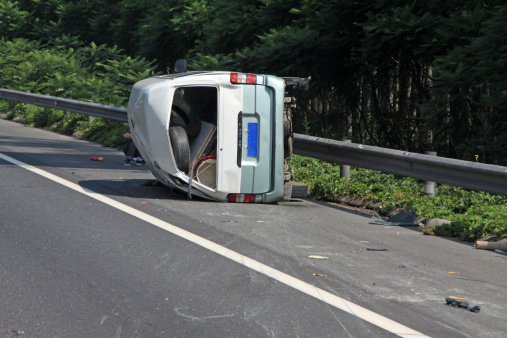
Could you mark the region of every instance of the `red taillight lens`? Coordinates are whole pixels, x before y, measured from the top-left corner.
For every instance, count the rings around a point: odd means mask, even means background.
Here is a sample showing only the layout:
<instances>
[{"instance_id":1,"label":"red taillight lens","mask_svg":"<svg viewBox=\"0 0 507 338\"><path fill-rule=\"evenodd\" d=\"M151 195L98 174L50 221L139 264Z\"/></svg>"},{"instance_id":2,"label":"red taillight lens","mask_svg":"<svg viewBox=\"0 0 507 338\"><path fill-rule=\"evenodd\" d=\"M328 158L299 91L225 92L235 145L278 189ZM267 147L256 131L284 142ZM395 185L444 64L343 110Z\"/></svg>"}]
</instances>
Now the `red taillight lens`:
<instances>
[{"instance_id":1,"label":"red taillight lens","mask_svg":"<svg viewBox=\"0 0 507 338\"><path fill-rule=\"evenodd\" d=\"M256 75L252 74L247 74L246 77L246 83L249 84L256 84L257 80L257 79Z\"/></svg>"},{"instance_id":2,"label":"red taillight lens","mask_svg":"<svg viewBox=\"0 0 507 338\"><path fill-rule=\"evenodd\" d=\"M230 79L231 83L238 83L238 74L236 73L231 73L230 75Z\"/></svg>"},{"instance_id":3,"label":"red taillight lens","mask_svg":"<svg viewBox=\"0 0 507 338\"><path fill-rule=\"evenodd\" d=\"M231 83L236 84L257 84L257 76L254 74L235 73L231 73L230 75L230 79Z\"/></svg>"},{"instance_id":4,"label":"red taillight lens","mask_svg":"<svg viewBox=\"0 0 507 338\"><path fill-rule=\"evenodd\" d=\"M255 202L255 195L251 194L229 194L228 196L228 200L229 202L244 203L250 203Z\"/></svg>"}]
</instances>

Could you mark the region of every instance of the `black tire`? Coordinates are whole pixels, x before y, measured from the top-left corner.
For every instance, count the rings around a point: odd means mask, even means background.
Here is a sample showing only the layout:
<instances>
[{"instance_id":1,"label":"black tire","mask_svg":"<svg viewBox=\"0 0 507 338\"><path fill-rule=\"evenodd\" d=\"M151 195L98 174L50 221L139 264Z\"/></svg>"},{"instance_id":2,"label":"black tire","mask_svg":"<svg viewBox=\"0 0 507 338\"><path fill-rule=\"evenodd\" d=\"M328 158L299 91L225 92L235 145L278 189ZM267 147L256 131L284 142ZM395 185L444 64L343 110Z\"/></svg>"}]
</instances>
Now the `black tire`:
<instances>
[{"instance_id":1,"label":"black tire","mask_svg":"<svg viewBox=\"0 0 507 338\"><path fill-rule=\"evenodd\" d=\"M186 132L189 139L192 139L199 135L201 128L201 121L198 115L192 112L190 105L181 97L176 94L173 99L173 104L172 109L177 113L180 118L171 118L171 126L180 126L184 128Z\"/></svg>"},{"instance_id":2,"label":"black tire","mask_svg":"<svg viewBox=\"0 0 507 338\"><path fill-rule=\"evenodd\" d=\"M173 153L177 166L179 170L185 173L189 173L190 161L190 149L188 137L186 132L184 128L180 126L169 127L169 134Z\"/></svg>"},{"instance_id":3,"label":"black tire","mask_svg":"<svg viewBox=\"0 0 507 338\"><path fill-rule=\"evenodd\" d=\"M308 187L306 184L302 183L292 183L292 189L291 198L306 198L308 194Z\"/></svg>"}]
</instances>

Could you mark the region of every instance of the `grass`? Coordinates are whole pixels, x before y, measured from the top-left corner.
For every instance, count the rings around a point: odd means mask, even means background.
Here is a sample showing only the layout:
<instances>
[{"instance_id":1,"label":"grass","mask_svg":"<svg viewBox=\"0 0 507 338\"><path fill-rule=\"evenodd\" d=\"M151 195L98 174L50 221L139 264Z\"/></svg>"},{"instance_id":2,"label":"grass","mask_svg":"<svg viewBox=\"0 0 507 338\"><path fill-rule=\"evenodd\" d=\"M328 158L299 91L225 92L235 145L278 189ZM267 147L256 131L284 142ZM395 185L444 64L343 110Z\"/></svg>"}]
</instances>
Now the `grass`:
<instances>
[{"instance_id":1,"label":"grass","mask_svg":"<svg viewBox=\"0 0 507 338\"><path fill-rule=\"evenodd\" d=\"M496 236L500 238L507 238L507 197L483 192L472 191L457 187L442 184L437 186L435 197L428 197L423 194L423 182L416 179L392 175L365 169L351 169L351 178L340 178L340 165L296 155L291 159L291 164L294 168L295 180L306 183L311 190L311 197L317 199L325 199L330 197L351 196L370 202L382 202L378 212L385 215L394 209L410 210L412 208L417 208L419 216L429 218L442 218L452 222L448 224L426 230L437 235L455 237L469 241L488 236Z\"/></svg>"}]
</instances>

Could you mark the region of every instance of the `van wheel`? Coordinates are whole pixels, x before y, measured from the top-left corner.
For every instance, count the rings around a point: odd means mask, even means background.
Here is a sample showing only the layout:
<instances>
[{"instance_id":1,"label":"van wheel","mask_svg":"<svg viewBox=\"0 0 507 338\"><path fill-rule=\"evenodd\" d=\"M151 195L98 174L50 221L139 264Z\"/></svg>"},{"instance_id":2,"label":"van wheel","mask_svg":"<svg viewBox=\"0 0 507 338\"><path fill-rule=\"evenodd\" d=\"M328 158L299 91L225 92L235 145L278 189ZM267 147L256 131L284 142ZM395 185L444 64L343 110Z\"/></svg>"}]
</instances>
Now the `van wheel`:
<instances>
[{"instance_id":1,"label":"van wheel","mask_svg":"<svg viewBox=\"0 0 507 338\"><path fill-rule=\"evenodd\" d=\"M186 132L184 128L180 126L169 127L169 134L173 153L177 166L179 170L185 173L189 173L190 159L190 149L188 137Z\"/></svg>"},{"instance_id":2,"label":"van wheel","mask_svg":"<svg viewBox=\"0 0 507 338\"><path fill-rule=\"evenodd\" d=\"M192 139L199 135L201 128L201 121L198 115L194 111L193 113L190 106L180 95L176 94L173 99L173 104L172 108L173 112L171 116L171 125L183 127L186 132L189 139Z\"/></svg>"},{"instance_id":3,"label":"van wheel","mask_svg":"<svg viewBox=\"0 0 507 338\"><path fill-rule=\"evenodd\" d=\"M292 184L292 188L291 197L294 198L306 198L308 194L308 187L306 184L302 183L296 183L294 182L290 184Z\"/></svg>"}]
</instances>

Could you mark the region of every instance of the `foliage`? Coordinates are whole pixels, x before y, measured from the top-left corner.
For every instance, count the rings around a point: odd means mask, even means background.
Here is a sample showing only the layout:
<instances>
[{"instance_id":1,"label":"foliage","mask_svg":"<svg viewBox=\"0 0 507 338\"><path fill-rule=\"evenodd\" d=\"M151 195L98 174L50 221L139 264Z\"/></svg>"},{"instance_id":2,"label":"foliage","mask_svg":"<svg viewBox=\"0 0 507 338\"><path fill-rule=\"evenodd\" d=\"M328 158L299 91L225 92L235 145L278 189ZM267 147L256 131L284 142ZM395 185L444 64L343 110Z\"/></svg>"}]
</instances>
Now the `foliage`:
<instances>
[{"instance_id":1,"label":"foliage","mask_svg":"<svg viewBox=\"0 0 507 338\"><path fill-rule=\"evenodd\" d=\"M299 103L294 116L296 132L341 139L348 138L356 142L416 152L437 151L440 156L472 160L478 154L480 162L507 165L507 82L502 78L506 71L507 7L502 0L466 1L451 0L444 2L433 0L422 1L382 0L373 1L317 0L52 0L0 0L0 31L5 41L21 38L33 41L43 47L70 54L81 64L87 64L93 75L100 67L109 73L108 67L123 68L120 50L134 61L144 58L158 63L155 68L160 71L170 70L176 59L187 57L190 69L229 69L238 71L268 73L284 76L311 76L310 92L298 95ZM55 71L63 63L72 61L65 56L50 54L43 60L60 76L63 92L82 76L79 72ZM80 98L90 89L93 101L101 94L93 89L110 85L111 79L97 74L86 78ZM113 89L115 94L125 94L129 79L117 72L118 88ZM34 72L25 87L42 85ZM107 102L118 104L122 99L115 98Z\"/></svg>"},{"instance_id":2,"label":"foliage","mask_svg":"<svg viewBox=\"0 0 507 338\"><path fill-rule=\"evenodd\" d=\"M5 56L0 59L0 87L18 90L29 90L34 93L48 94L61 97L67 97L79 100L90 100L104 104L121 105L126 105L131 88L134 83L152 74L151 64L143 59L133 58L123 55L115 48L109 48L103 45L98 46L93 43L88 46L80 46L76 49L72 48L61 48L57 45L44 47L38 42L21 39L15 39L11 41L0 40L0 54Z\"/></svg>"},{"instance_id":3,"label":"foliage","mask_svg":"<svg viewBox=\"0 0 507 338\"><path fill-rule=\"evenodd\" d=\"M152 64L142 59L125 56L115 47L109 48L104 45L98 46L93 43L86 47L73 39L63 38L43 47L39 42L17 39L10 41L0 40L0 55L6 55L0 59L0 87L37 93L86 101L92 101L107 105L126 106L130 91L134 83L153 74ZM66 134L71 134L77 131L84 132L84 137L101 142L109 146L118 146L124 141L120 138L128 129L128 124L95 119L91 126L87 121L87 117L80 114L73 114L68 118L59 110L16 104L9 113L11 118L15 116L23 117L27 123L36 127L48 128ZM8 107L3 111L9 111Z\"/></svg>"},{"instance_id":4,"label":"foliage","mask_svg":"<svg viewBox=\"0 0 507 338\"><path fill-rule=\"evenodd\" d=\"M340 178L340 169L339 165L297 155L292 158L291 163L295 171L295 180L308 184L311 190L311 196L315 198L322 198L326 196L345 196L350 195L371 202L383 202L379 210L385 214L394 209L400 208L408 211L413 207L417 208L420 216L430 218L442 218L453 222L449 225L436 227L432 230L439 235L458 237L464 240L472 240L486 236L493 235L507 238L507 197L480 192L471 191L456 187L445 185L438 185L435 197L428 197L423 195L423 183L411 178L399 177L370 170L358 169L351 170L351 178Z\"/></svg>"}]
</instances>

